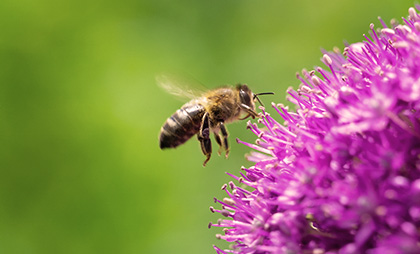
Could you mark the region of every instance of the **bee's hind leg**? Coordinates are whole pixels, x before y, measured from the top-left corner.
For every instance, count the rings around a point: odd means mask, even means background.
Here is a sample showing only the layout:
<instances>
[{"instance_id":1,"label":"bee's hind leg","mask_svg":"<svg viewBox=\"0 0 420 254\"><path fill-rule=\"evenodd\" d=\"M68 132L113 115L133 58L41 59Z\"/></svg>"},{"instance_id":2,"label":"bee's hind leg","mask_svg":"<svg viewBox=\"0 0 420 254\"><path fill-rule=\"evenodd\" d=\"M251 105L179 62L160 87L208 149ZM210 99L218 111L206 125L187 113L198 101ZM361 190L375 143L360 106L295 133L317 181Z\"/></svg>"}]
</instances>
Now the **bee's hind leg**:
<instances>
[{"instance_id":1,"label":"bee's hind leg","mask_svg":"<svg viewBox=\"0 0 420 254\"><path fill-rule=\"evenodd\" d=\"M225 150L225 157L228 158L229 152L228 135L228 134L227 130L223 122L219 122L219 126L221 131L221 135L223 139L223 147Z\"/></svg>"},{"instance_id":2,"label":"bee's hind leg","mask_svg":"<svg viewBox=\"0 0 420 254\"><path fill-rule=\"evenodd\" d=\"M219 146L219 150L218 151L219 156L220 156L223 149L223 146L219 133L217 132L214 133L215 139L216 141Z\"/></svg>"},{"instance_id":3,"label":"bee's hind leg","mask_svg":"<svg viewBox=\"0 0 420 254\"><path fill-rule=\"evenodd\" d=\"M205 113L203 117L201 125L200 130L197 136L199 141L200 141L201 147L203 154L207 157L205 161L203 162L203 166L205 166L211 157L212 149L210 137L210 123L208 113Z\"/></svg>"}]
</instances>

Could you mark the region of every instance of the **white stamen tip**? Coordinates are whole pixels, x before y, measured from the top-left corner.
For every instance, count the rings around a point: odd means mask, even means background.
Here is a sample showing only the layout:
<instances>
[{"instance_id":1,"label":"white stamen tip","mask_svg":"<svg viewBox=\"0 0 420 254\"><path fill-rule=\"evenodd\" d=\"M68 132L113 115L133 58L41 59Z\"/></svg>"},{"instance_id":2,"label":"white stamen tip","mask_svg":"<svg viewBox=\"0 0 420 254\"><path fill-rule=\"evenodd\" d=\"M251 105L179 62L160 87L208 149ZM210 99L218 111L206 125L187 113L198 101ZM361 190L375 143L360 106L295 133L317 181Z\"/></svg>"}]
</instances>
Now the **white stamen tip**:
<instances>
[{"instance_id":1,"label":"white stamen tip","mask_svg":"<svg viewBox=\"0 0 420 254\"><path fill-rule=\"evenodd\" d=\"M408 48L409 46L409 44L405 41L402 41L394 43L391 45L395 48Z\"/></svg>"},{"instance_id":2,"label":"white stamen tip","mask_svg":"<svg viewBox=\"0 0 420 254\"><path fill-rule=\"evenodd\" d=\"M383 28L382 30L381 28L381 33L385 34L394 35L395 35L395 31L393 29L387 28Z\"/></svg>"},{"instance_id":3,"label":"white stamen tip","mask_svg":"<svg viewBox=\"0 0 420 254\"><path fill-rule=\"evenodd\" d=\"M323 60L326 65L331 65L332 63L332 61L330 57L326 54L323 55Z\"/></svg>"},{"instance_id":4,"label":"white stamen tip","mask_svg":"<svg viewBox=\"0 0 420 254\"><path fill-rule=\"evenodd\" d=\"M410 7L408 11L409 13L409 15L412 20L416 20L417 18L417 14L416 10L412 7Z\"/></svg>"},{"instance_id":5,"label":"white stamen tip","mask_svg":"<svg viewBox=\"0 0 420 254\"><path fill-rule=\"evenodd\" d=\"M420 31L420 23L419 22L415 22L414 25L415 29L418 31Z\"/></svg>"},{"instance_id":6,"label":"white stamen tip","mask_svg":"<svg viewBox=\"0 0 420 254\"><path fill-rule=\"evenodd\" d=\"M320 79L316 76L312 76L311 80L312 82L315 86L319 86L320 84Z\"/></svg>"}]
</instances>

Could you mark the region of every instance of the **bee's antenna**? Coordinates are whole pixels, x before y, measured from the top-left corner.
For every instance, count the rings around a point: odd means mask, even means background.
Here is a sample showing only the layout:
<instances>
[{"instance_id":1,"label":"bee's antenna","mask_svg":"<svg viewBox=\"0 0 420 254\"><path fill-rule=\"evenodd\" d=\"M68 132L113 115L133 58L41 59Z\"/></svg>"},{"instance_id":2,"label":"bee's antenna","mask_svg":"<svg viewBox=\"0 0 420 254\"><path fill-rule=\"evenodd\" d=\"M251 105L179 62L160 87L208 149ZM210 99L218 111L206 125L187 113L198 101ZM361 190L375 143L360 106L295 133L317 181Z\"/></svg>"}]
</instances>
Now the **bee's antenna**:
<instances>
[{"instance_id":1,"label":"bee's antenna","mask_svg":"<svg viewBox=\"0 0 420 254\"><path fill-rule=\"evenodd\" d=\"M255 100L256 98L258 102L263 106L264 106L262 102L261 101L258 96L261 95L274 95L274 92L266 92L262 93L254 94L253 99Z\"/></svg>"}]
</instances>

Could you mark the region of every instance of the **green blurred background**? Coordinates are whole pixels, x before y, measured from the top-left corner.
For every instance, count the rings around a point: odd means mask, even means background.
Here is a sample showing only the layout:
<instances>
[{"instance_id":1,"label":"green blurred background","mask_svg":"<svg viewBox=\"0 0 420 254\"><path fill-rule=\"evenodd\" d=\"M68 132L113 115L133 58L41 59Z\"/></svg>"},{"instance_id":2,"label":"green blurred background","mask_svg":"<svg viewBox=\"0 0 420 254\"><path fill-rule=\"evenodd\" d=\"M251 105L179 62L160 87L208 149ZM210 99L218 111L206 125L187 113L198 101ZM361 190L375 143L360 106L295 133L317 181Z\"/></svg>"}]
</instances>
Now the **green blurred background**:
<instances>
[{"instance_id":1,"label":"green blurred background","mask_svg":"<svg viewBox=\"0 0 420 254\"><path fill-rule=\"evenodd\" d=\"M233 141L237 137L253 143L255 136L245 129L245 121L229 125L231 149L230 158L226 160L215 153L205 169L201 165L204 158L195 139L176 149L163 151L158 148L158 133L163 122L183 103L158 88L154 77L161 72L180 73L187 78L196 80L210 88L225 84L246 83L256 92L274 91L277 95L262 98L269 105L270 101L285 102L285 88L298 85L295 72L321 64L320 47L331 50L335 45L342 49L344 39L351 43L362 40L372 21L378 25L377 15L381 15L385 21L406 15L412 1L357 0L349 1L281 1L231 0L193 1L149 0L91 1L1 0L0 5L0 216L0 253L215 253L211 244L226 247L225 243L215 238L220 228L207 229L208 221L217 221L219 216L210 212L208 207L213 204L213 197L223 198L222 184L231 180L224 172L237 173L242 165L249 166L243 155L250 149Z\"/></svg>"}]
</instances>

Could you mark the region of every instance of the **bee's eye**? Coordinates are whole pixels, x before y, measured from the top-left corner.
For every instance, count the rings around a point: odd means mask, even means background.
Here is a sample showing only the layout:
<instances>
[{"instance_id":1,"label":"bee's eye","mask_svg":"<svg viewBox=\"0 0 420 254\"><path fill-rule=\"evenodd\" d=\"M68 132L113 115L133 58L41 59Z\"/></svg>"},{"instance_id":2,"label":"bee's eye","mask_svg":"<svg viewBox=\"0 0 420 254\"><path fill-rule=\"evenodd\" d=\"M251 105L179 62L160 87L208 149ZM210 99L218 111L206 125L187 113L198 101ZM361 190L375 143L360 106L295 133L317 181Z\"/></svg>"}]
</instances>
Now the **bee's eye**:
<instances>
[{"instance_id":1,"label":"bee's eye","mask_svg":"<svg viewBox=\"0 0 420 254\"><path fill-rule=\"evenodd\" d=\"M239 91L239 94L241 102L242 103L246 105L250 105L251 103L251 99L249 94L249 90L247 86L242 86ZM246 89L243 89L244 88Z\"/></svg>"}]
</instances>

